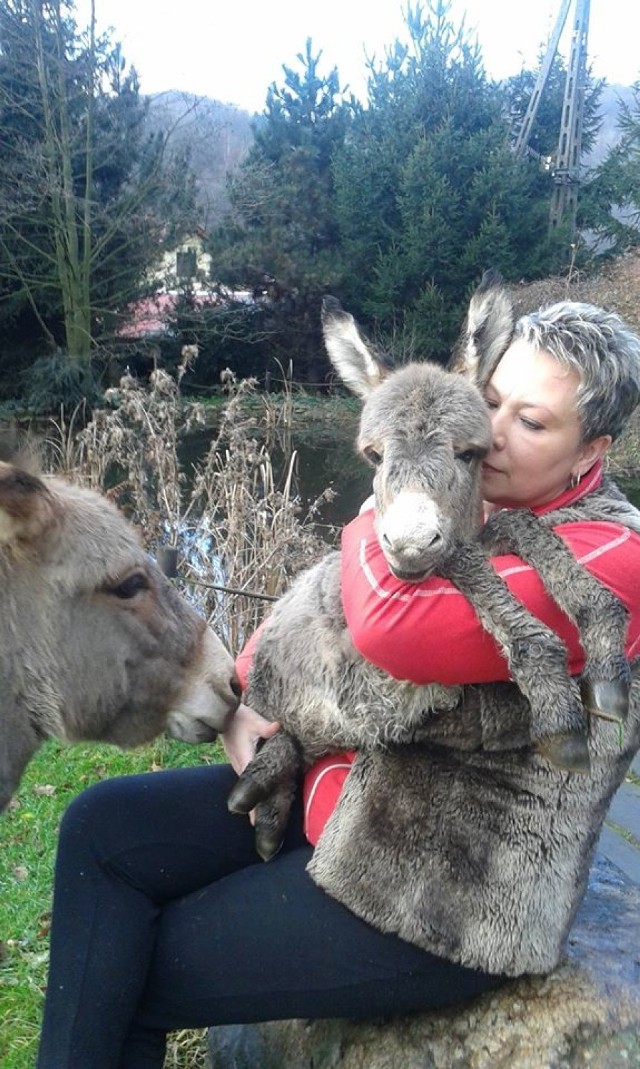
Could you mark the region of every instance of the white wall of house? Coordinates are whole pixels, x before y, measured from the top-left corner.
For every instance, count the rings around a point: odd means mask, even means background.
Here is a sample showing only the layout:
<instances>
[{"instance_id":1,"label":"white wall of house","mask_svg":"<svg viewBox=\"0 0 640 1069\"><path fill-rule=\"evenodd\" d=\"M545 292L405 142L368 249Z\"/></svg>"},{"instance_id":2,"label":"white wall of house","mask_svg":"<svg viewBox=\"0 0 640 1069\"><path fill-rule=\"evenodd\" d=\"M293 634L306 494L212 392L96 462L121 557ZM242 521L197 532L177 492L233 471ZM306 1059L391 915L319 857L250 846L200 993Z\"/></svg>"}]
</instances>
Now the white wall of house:
<instances>
[{"instance_id":1,"label":"white wall of house","mask_svg":"<svg viewBox=\"0 0 640 1069\"><path fill-rule=\"evenodd\" d=\"M160 285L162 291L167 293L176 291L189 282L196 293L205 293L210 290L212 261L212 255L205 251L203 237L197 234L186 239L176 248L165 253L160 264L152 273L152 280Z\"/></svg>"}]
</instances>

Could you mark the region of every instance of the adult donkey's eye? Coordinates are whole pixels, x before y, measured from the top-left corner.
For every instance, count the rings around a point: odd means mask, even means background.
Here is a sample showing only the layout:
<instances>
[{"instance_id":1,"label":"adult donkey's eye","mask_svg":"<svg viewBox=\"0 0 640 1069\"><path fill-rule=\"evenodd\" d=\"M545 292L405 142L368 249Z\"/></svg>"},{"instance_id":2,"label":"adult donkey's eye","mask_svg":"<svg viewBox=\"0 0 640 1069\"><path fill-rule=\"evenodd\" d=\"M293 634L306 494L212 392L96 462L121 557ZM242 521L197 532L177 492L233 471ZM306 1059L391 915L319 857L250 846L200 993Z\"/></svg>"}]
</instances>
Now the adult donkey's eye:
<instances>
[{"instance_id":1,"label":"adult donkey's eye","mask_svg":"<svg viewBox=\"0 0 640 1069\"><path fill-rule=\"evenodd\" d=\"M134 572L115 586L108 588L107 592L121 599L126 600L131 599L141 592L149 589L149 582L144 572Z\"/></svg>"},{"instance_id":2,"label":"adult donkey's eye","mask_svg":"<svg viewBox=\"0 0 640 1069\"><path fill-rule=\"evenodd\" d=\"M382 454L374 448L370 446L366 446L363 451L363 454L366 460L374 466L379 466L382 461Z\"/></svg>"}]
</instances>

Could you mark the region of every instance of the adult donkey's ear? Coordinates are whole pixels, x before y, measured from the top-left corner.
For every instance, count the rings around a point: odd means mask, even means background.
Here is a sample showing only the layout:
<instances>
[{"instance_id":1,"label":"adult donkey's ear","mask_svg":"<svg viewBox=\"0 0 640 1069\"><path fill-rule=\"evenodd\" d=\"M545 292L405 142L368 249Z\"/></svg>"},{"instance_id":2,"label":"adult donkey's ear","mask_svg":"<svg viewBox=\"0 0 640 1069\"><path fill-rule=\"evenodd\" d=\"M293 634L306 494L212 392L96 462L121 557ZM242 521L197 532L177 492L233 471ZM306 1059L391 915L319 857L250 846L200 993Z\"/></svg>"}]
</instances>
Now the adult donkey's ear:
<instances>
[{"instance_id":1,"label":"adult donkey's ear","mask_svg":"<svg viewBox=\"0 0 640 1069\"><path fill-rule=\"evenodd\" d=\"M515 321L513 302L503 279L497 271L490 269L485 272L479 285L472 296L462 331L449 366L452 371L463 374L480 387L484 386L490 378L498 362L508 347L513 336Z\"/></svg>"},{"instance_id":2,"label":"adult donkey's ear","mask_svg":"<svg viewBox=\"0 0 640 1069\"><path fill-rule=\"evenodd\" d=\"M44 482L36 475L18 468L11 464L0 461L0 548L11 545L16 551L36 545L40 548L44 538L55 526L57 519L54 499Z\"/></svg>"},{"instance_id":3,"label":"adult donkey's ear","mask_svg":"<svg viewBox=\"0 0 640 1069\"><path fill-rule=\"evenodd\" d=\"M388 364L361 335L353 316L345 311L335 297L325 296L322 303L321 319L325 345L332 364L346 386L354 393L365 400L380 384L390 371Z\"/></svg>"}]
</instances>

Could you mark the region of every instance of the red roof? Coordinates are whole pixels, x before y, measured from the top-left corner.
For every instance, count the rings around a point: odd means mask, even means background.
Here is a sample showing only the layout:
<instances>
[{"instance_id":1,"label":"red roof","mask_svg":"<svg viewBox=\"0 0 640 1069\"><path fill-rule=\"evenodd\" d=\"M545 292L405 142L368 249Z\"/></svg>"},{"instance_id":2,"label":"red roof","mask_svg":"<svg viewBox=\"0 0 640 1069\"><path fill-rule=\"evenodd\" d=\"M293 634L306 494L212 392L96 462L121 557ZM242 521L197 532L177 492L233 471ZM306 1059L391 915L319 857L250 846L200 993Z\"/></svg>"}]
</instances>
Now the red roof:
<instances>
[{"instance_id":1,"label":"red roof","mask_svg":"<svg viewBox=\"0 0 640 1069\"><path fill-rule=\"evenodd\" d=\"M116 332L119 337L138 338L156 334L166 334L168 330L168 320L176 307L177 295L173 294L158 294L134 303L127 308L125 320Z\"/></svg>"}]
</instances>

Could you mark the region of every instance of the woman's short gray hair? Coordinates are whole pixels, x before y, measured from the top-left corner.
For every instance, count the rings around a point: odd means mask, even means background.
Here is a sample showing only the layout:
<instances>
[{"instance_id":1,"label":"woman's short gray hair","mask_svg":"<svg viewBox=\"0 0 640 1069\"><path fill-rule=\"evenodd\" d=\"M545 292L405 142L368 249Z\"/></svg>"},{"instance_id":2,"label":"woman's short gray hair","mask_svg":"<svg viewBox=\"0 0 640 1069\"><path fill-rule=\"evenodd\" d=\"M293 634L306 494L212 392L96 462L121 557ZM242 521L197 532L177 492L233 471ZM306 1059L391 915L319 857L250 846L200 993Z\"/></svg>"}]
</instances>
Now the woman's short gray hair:
<instances>
[{"instance_id":1,"label":"woman's short gray hair","mask_svg":"<svg viewBox=\"0 0 640 1069\"><path fill-rule=\"evenodd\" d=\"M616 314L587 303L563 301L523 316L516 323L514 338L520 338L555 357L562 365L576 372L580 379L577 402L585 442L606 434L617 439L640 399L640 337Z\"/></svg>"}]
</instances>

